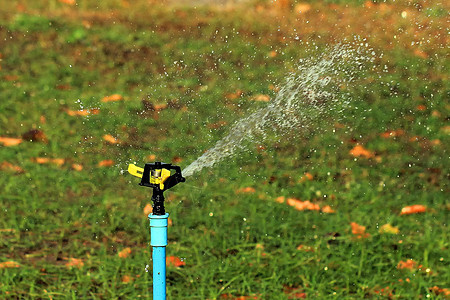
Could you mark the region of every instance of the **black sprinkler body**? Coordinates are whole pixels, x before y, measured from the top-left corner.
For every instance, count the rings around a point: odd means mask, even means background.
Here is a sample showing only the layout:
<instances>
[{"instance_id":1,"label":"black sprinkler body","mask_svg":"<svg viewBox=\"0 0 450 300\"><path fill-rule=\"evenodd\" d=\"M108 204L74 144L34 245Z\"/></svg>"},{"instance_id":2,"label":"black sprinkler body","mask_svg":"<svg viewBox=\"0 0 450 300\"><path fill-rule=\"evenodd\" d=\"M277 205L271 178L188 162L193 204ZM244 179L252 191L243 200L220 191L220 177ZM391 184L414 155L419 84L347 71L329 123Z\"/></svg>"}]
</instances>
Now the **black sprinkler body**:
<instances>
[{"instance_id":1,"label":"black sprinkler body","mask_svg":"<svg viewBox=\"0 0 450 300\"><path fill-rule=\"evenodd\" d=\"M153 188L152 203L153 201L153 215L165 215L164 198L164 192L179 183L185 181L185 179L182 175L180 166L175 166L169 163L157 162L153 163L146 163L144 168L138 167L131 163L128 168L128 172L133 175L142 179L139 185ZM172 175L170 170L176 171Z\"/></svg>"}]
</instances>

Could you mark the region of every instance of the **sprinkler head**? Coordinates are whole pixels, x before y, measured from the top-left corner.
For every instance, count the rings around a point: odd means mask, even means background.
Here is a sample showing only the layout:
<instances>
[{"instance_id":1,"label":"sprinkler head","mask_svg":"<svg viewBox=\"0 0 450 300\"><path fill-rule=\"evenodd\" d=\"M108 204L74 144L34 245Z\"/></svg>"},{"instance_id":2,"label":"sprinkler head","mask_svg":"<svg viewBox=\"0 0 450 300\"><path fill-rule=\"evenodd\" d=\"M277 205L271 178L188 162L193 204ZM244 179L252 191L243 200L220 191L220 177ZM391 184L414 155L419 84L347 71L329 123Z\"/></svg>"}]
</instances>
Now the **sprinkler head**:
<instances>
[{"instance_id":1,"label":"sprinkler head","mask_svg":"<svg viewBox=\"0 0 450 300\"><path fill-rule=\"evenodd\" d=\"M128 172L134 176L141 178L139 185L153 188L153 194L152 198L153 204L153 215L164 215L165 213L163 192L171 188L180 182L184 182L186 180L182 175L180 166L175 166L168 163L156 162L154 163L146 163L143 169L131 163L128 168ZM172 174L170 170L176 171Z\"/></svg>"}]
</instances>

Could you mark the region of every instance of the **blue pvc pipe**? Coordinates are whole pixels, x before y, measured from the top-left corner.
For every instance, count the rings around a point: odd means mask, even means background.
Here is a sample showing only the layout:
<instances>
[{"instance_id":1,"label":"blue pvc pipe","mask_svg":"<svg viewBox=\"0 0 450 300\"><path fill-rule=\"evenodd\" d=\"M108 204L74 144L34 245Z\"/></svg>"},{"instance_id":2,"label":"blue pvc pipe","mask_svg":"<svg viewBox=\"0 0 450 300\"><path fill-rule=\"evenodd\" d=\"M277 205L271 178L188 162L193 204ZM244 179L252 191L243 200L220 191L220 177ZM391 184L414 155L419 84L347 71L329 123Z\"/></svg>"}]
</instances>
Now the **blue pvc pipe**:
<instances>
[{"instance_id":1,"label":"blue pvc pipe","mask_svg":"<svg viewBox=\"0 0 450 300\"><path fill-rule=\"evenodd\" d=\"M151 240L153 265L153 300L166 300L166 256L167 234L167 230L169 213L164 215L155 215L151 214L148 216L150 221Z\"/></svg>"}]
</instances>

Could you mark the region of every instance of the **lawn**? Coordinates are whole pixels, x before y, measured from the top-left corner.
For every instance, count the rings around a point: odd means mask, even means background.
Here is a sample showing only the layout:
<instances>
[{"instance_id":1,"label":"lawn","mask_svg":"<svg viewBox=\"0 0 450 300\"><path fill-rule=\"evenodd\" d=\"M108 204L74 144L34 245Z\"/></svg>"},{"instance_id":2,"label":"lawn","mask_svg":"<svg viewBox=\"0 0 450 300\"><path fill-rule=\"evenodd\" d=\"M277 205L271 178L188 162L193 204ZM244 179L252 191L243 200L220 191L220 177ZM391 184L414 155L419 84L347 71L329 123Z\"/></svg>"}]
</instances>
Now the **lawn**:
<instances>
[{"instance_id":1,"label":"lawn","mask_svg":"<svg viewBox=\"0 0 450 300\"><path fill-rule=\"evenodd\" d=\"M286 77L307 62L321 61L334 46L343 44L363 51L367 60L355 71L351 82L341 80L332 93L338 99L347 99L349 104L308 119L308 127L295 126L277 134L277 126L265 128L267 135L245 139L235 154L197 172L166 193L166 209L170 214L167 284L168 299L445 299L450 297L449 230L449 114L448 5L432 1L273 1L261 0L222 4L114 0L98 2L62 0L32 1L11 1L0 6L0 251L0 299L131 299L152 297L151 255L148 218L151 190L138 185L139 180L126 172L129 163L170 162L184 168L226 136L235 122L270 104L287 83ZM332 66L342 71L353 61L339 61Z\"/></svg>"}]
</instances>

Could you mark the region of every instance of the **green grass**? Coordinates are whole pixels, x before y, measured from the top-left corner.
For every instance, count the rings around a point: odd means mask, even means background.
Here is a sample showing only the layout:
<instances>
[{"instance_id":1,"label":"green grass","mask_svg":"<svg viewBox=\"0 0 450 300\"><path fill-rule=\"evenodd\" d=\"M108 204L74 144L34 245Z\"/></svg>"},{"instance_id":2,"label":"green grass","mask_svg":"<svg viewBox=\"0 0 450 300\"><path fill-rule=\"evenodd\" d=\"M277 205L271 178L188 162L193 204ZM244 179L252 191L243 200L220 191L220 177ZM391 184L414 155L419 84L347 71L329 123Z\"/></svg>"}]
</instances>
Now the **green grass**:
<instances>
[{"instance_id":1,"label":"green grass","mask_svg":"<svg viewBox=\"0 0 450 300\"><path fill-rule=\"evenodd\" d=\"M150 198L150 190L138 186L138 179L122 172L130 161L142 166L151 154L168 163L181 158L180 166L185 167L227 133L228 126L262 104L249 101L256 94L276 95L269 85L280 86L286 74L296 66L298 59L316 55L327 46L359 33L381 56L348 90L354 100L342 116L329 115L312 133L293 133L280 140L268 140L260 152L252 142L245 151L191 177L168 193L166 207L174 224L169 229L168 254L185 259L186 266L168 269L168 296L172 299L214 299L252 296L262 299L296 299L287 293L289 286L313 299L418 298L444 299L444 295L430 292L430 287L450 288L449 255L448 124L449 104L448 63L445 50L445 16L440 5L429 5L420 12L406 2L393 3L388 13L368 13L358 0L353 7L338 6L347 17L337 22L337 14L325 3L310 3L327 17L312 12L300 17L291 12L278 13L268 2L251 3L222 10L216 7L162 7L139 0L124 9L119 1L111 1L96 9L83 1L71 8L56 1L23 1L23 8L10 4L0 7L0 137L19 137L34 128L43 131L48 142L25 141L15 147L0 146L0 164L6 161L25 170L18 173L3 167L0 182L0 263L13 260L21 267L0 269L0 298L21 299L130 299L151 297L152 279L145 266L152 265L148 221L142 210ZM293 197L332 207L337 213L301 211L275 201L278 196ZM348 153L358 142L377 155L373 158L355 158ZM402 207L415 204L427 205L425 214L399 215ZM160 113L144 112L143 99L156 104L173 103ZM358 240L351 232L351 221L365 226L370 237ZM66 110L99 108L99 114L86 117L67 115ZM411 271L397 269L398 262L412 259L423 267ZM64 165L36 164L35 157L64 158ZM399 235L380 234L378 229L386 223L399 227ZM387 139L380 136L384 131L402 129L404 135ZM103 103L102 98L116 93L124 96L125 101ZM102 139L108 133L124 143L112 146ZM83 260L83 267L66 267L69 257ZM118 253L128 246L132 252L128 258L119 258ZM243 90L242 97L231 101L225 95ZM99 161L113 159L114 167L98 167ZM235 193L242 187L255 187L255 193ZM367 25L364 30L346 24L358 24L358 18ZM305 171L313 175L313 180L300 181ZM312 247L312 252L296 250L300 244ZM228 122L225 127L209 128L219 121ZM406 9L411 19L403 20L399 14ZM72 170L72 164L83 164L83 171ZM413 38L423 41L422 45L410 46ZM422 31L410 24L427 24ZM121 282L125 274L133 279L128 283ZM387 286L390 292L376 293ZM335 21L339 28L327 26ZM294 38L300 34L303 44Z\"/></svg>"}]
</instances>

